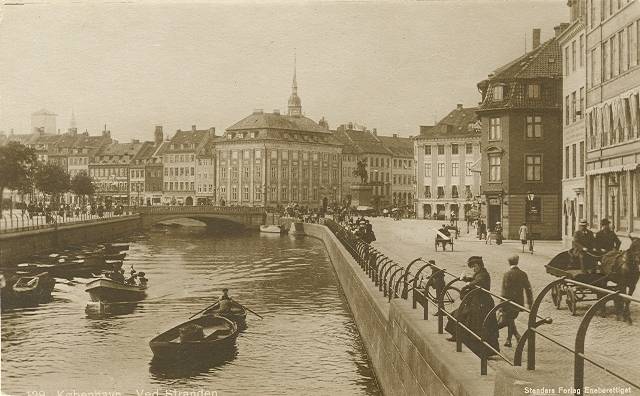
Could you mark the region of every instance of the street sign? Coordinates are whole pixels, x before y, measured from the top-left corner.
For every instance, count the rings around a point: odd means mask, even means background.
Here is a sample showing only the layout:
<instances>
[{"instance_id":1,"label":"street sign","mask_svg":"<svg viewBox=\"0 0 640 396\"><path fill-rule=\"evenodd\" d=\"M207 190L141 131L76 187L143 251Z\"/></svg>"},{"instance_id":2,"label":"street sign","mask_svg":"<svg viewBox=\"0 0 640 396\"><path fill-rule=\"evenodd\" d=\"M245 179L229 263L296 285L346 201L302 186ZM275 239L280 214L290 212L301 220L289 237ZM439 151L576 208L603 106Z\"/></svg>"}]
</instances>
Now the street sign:
<instances>
[{"instance_id":1,"label":"street sign","mask_svg":"<svg viewBox=\"0 0 640 396\"><path fill-rule=\"evenodd\" d=\"M527 222L532 223L538 223L542 221L541 216L541 201L540 197L534 197L532 200L526 199L525 212L525 217Z\"/></svg>"}]
</instances>

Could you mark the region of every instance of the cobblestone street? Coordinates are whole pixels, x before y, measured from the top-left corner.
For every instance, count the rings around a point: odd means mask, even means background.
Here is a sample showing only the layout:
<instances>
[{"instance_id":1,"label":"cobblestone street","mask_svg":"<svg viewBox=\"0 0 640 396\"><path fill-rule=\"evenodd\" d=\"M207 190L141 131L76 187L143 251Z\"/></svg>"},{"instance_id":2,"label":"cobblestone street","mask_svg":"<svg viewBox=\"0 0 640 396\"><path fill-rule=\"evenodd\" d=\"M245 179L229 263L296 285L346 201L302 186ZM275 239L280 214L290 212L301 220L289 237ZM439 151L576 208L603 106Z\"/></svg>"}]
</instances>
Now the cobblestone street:
<instances>
[{"instance_id":1,"label":"cobblestone street","mask_svg":"<svg viewBox=\"0 0 640 396\"><path fill-rule=\"evenodd\" d=\"M557 254L565 249L560 241L536 241L534 254L523 253L520 241L508 240L498 247L493 240L491 245L477 239L473 228L466 234L466 224L460 224L461 235L454 243L454 251L434 251L435 232L443 222L428 220L407 220L395 221L390 218L371 218L377 241L372 244L404 267L416 257L435 260L437 265L456 275L463 273L470 275L471 271L466 265L467 257L474 255L482 256L492 279L492 292L500 293L503 273L508 270L507 258L515 254L520 254L520 268L528 274L535 297L542 288L556 278L546 273L544 266ZM630 379L640 379L640 355L628 352L640 350L640 306L631 304L632 325L616 321L612 303L607 308L608 317L595 316L588 331L585 349L586 354ZM540 316L553 318L553 324L540 327L544 333L573 349L576 332L581 319L592 302L579 303L577 316L573 317L567 307L564 299L560 310L555 309L549 294L541 307ZM552 373L560 382L570 386L573 380L573 354L550 342L538 337L536 371ZM585 362L585 385L625 386L623 382ZM518 329L522 332L526 325L526 316L522 314L518 318ZM512 357L514 348L501 347L501 351ZM500 343L504 343L507 329L502 329ZM429 325L436 326L436 320L430 320ZM629 241L623 241L624 249ZM456 349L452 343L452 354Z\"/></svg>"}]
</instances>

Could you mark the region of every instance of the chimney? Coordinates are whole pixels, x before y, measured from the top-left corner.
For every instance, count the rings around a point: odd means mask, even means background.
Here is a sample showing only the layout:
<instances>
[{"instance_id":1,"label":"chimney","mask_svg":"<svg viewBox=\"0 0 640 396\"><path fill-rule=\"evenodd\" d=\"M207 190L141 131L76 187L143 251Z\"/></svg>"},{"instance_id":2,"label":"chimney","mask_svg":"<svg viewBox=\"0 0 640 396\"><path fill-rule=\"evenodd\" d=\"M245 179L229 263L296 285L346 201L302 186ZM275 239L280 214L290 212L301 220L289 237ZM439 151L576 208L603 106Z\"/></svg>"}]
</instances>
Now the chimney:
<instances>
[{"instance_id":1,"label":"chimney","mask_svg":"<svg viewBox=\"0 0 640 396\"><path fill-rule=\"evenodd\" d=\"M102 131L102 136L107 138L111 138L111 136L110 131L105 129L105 130Z\"/></svg>"},{"instance_id":2,"label":"chimney","mask_svg":"<svg viewBox=\"0 0 640 396\"><path fill-rule=\"evenodd\" d=\"M541 30L540 28L534 28L532 34L532 49L535 49L540 46Z\"/></svg>"},{"instance_id":3,"label":"chimney","mask_svg":"<svg viewBox=\"0 0 640 396\"><path fill-rule=\"evenodd\" d=\"M215 127L210 127L208 131L209 131L209 135L212 137L216 136L215 135Z\"/></svg>"},{"instance_id":4,"label":"chimney","mask_svg":"<svg viewBox=\"0 0 640 396\"><path fill-rule=\"evenodd\" d=\"M197 128L196 130L196 125L192 125L192 131L195 132L196 132Z\"/></svg>"},{"instance_id":5,"label":"chimney","mask_svg":"<svg viewBox=\"0 0 640 396\"><path fill-rule=\"evenodd\" d=\"M274 109L273 112L273 114L278 115L280 115L280 110L278 109Z\"/></svg>"},{"instance_id":6,"label":"chimney","mask_svg":"<svg viewBox=\"0 0 640 396\"><path fill-rule=\"evenodd\" d=\"M463 104L457 104L457 109L461 110L462 108L463 110Z\"/></svg>"},{"instance_id":7,"label":"chimney","mask_svg":"<svg viewBox=\"0 0 640 396\"><path fill-rule=\"evenodd\" d=\"M398 134L393 133L395 134L391 135L394 137L392 138L398 138Z\"/></svg>"},{"instance_id":8,"label":"chimney","mask_svg":"<svg viewBox=\"0 0 640 396\"><path fill-rule=\"evenodd\" d=\"M138 144L140 143L139 139L132 139L131 142L133 144Z\"/></svg>"},{"instance_id":9,"label":"chimney","mask_svg":"<svg viewBox=\"0 0 640 396\"><path fill-rule=\"evenodd\" d=\"M162 143L163 139L163 127L161 126L155 126L154 137L154 143L155 145L159 145Z\"/></svg>"},{"instance_id":10,"label":"chimney","mask_svg":"<svg viewBox=\"0 0 640 396\"><path fill-rule=\"evenodd\" d=\"M372 132L374 136L377 136L377 128L373 128Z\"/></svg>"}]
</instances>

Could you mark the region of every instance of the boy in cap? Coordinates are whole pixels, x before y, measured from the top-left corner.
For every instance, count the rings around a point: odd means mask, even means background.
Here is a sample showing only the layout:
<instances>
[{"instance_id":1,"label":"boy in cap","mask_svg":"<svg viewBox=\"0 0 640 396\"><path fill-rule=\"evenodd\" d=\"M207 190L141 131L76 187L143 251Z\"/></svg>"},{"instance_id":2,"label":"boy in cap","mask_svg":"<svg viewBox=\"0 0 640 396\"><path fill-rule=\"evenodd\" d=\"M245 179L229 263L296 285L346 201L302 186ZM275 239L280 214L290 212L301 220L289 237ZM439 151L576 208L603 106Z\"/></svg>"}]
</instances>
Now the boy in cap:
<instances>
[{"instance_id":1,"label":"boy in cap","mask_svg":"<svg viewBox=\"0 0 640 396\"><path fill-rule=\"evenodd\" d=\"M504 274L503 279L501 296L519 305L523 306L525 302L525 295L527 306L530 307L533 300L533 295L531 286L527 274L518 267L519 259L519 255L514 255L507 260L511 268ZM519 308L510 304L505 306L502 310L504 321L500 323L500 327L507 327L508 331L507 339L504 346L508 347L512 347L511 340L514 335L517 341L521 338L515 324L515 320L520 312Z\"/></svg>"}]
</instances>

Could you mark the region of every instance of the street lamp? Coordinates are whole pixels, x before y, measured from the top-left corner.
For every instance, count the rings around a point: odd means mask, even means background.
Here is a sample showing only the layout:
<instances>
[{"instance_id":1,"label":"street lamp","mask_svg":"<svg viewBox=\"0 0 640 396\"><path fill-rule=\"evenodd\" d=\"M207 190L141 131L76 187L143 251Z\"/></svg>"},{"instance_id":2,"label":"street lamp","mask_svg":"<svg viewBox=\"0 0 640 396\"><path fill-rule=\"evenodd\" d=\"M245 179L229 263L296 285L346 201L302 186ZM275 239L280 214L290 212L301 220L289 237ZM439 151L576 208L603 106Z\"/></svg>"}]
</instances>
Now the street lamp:
<instances>
[{"instance_id":1,"label":"street lamp","mask_svg":"<svg viewBox=\"0 0 640 396\"><path fill-rule=\"evenodd\" d=\"M534 206L535 193L530 191L527 194L527 199L529 203L529 207L525 207L525 219L528 224L529 228L529 235L527 235L529 240L529 250L532 255L533 253L533 248L534 244L532 228L532 223L530 217L530 211Z\"/></svg>"}]
</instances>

